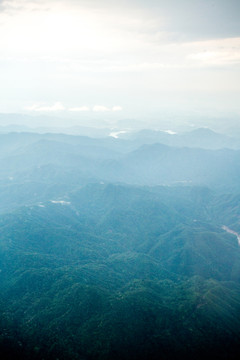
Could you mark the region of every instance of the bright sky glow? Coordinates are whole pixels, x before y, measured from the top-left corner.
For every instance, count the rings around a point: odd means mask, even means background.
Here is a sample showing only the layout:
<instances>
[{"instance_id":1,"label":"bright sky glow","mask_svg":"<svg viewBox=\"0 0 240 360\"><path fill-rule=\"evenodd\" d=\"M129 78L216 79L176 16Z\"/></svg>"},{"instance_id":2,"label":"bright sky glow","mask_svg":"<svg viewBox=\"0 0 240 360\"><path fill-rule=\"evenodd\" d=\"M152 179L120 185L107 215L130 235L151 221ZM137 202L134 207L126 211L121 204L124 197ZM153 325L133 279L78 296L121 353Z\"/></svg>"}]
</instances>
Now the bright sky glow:
<instances>
[{"instance_id":1,"label":"bright sky glow","mask_svg":"<svg viewBox=\"0 0 240 360\"><path fill-rule=\"evenodd\" d=\"M240 7L237 1L213 1L211 8L209 2L196 0L195 2L182 1L180 9L178 1L147 1L118 2L103 0L98 2L93 0L85 1L64 0L60 1L0 0L0 57L1 97L0 112L54 113L74 116L83 116L87 113L96 116L108 116L120 118L146 118L157 117L169 110L197 112L230 112L240 115L240 107L238 99L240 92L240 27L237 20L237 14Z\"/></svg>"}]
</instances>

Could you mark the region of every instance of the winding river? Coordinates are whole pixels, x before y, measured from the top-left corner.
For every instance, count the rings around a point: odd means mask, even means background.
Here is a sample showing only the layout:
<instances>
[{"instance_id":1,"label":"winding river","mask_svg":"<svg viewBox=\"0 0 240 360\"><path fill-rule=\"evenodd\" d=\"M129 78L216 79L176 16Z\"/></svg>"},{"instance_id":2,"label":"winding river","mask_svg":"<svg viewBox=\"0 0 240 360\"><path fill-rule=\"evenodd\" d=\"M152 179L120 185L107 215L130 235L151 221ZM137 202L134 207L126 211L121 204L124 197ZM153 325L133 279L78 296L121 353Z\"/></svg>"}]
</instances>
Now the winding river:
<instances>
[{"instance_id":1,"label":"winding river","mask_svg":"<svg viewBox=\"0 0 240 360\"><path fill-rule=\"evenodd\" d=\"M240 235L236 232L228 227L224 225L223 224L222 229L231 234L235 235L237 238L239 246L240 244Z\"/></svg>"}]
</instances>

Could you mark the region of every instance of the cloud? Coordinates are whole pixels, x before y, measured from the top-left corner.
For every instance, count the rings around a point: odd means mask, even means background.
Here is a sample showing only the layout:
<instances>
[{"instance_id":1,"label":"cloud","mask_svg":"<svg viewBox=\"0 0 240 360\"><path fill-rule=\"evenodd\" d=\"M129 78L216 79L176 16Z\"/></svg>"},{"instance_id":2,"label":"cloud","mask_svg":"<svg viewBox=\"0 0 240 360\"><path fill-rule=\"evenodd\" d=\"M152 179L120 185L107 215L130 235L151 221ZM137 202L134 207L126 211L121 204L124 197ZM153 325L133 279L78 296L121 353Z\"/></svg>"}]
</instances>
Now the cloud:
<instances>
[{"instance_id":1,"label":"cloud","mask_svg":"<svg viewBox=\"0 0 240 360\"><path fill-rule=\"evenodd\" d=\"M240 54L240 43L239 0L220 0L216 1L198 0L168 0L134 0L130 2L126 0L60 0L0 0L0 6L4 3L4 11L0 11L0 32L5 35L0 38L0 76L2 85L1 96L3 107L9 107L10 112L16 106L22 109L25 104L31 105L38 99L43 99L45 103L39 102L25 109L37 113L66 110L69 115L88 114L116 119L121 113L122 107L114 104L129 104L123 113L127 117L143 116L143 107L145 112L158 111L164 107L171 106L173 102L186 104L188 97L194 96L195 102L190 106L206 101L200 98L199 91L219 95L219 87L228 94L229 102L239 108L237 94L240 90L239 74ZM67 106L52 102L52 93ZM84 102L79 104L79 93L85 95L80 99ZM128 101L131 93L131 105Z\"/></svg>"},{"instance_id":2,"label":"cloud","mask_svg":"<svg viewBox=\"0 0 240 360\"><path fill-rule=\"evenodd\" d=\"M109 111L115 112L122 111L122 107L120 106L113 106L112 108L102 105L96 105L91 109L87 106L75 107L66 108L61 102L56 102L52 105L39 104L39 103L24 107L24 109L28 111L41 112L54 112L66 110L72 112L86 112L92 110L92 111L97 112L111 112Z\"/></svg>"},{"instance_id":3,"label":"cloud","mask_svg":"<svg viewBox=\"0 0 240 360\"><path fill-rule=\"evenodd\" d=\"M122 107L120 106L113 106L112 108L101 105L95 105L92 110L95 112L108 112L112 111L113 112L117 112L122 111Z\"/></svg>"},{"instance_id":4,"label":"cloud","mask_svg":"<svg viewBox=\"0 0 240 360\"><path fill-rule=\"evenodd\" d=\"M240 52L230 52L232 51L227 52L221 51L223 52L206 51L202 51L204 52L201 52L189 55L188 58L204 66L224 66L238 64L240 63Z\"/></svg>"},{"instance_id":5,"label":"cloud","mask_svg":"<svg viewBox=\"0 0 240 360\"><path fill-rule=\"evenodd\" d=\"M240 64L240 37L236 37L238 38L233 38L212 40L199 42L195 42L189 45L189 49L190 53L186 56L186 60L189 60L193 66L212 66L216 67L221 66L229 66L233 65Z\"/></svg>"},{"instance_id":6,"label":"cloud","mask_svg":"<svg viewBox=\"0 0 240 360\"><path fill-rule=\"evenodd\" d=\"M83 112L91 110L88 108L90 107L84 106L80 106L82 107L77 107L69 108L68 110L72 112Z\"/></svg>"},{"instance_id":7,"label":"cloud","mask_svg":"<svg viewBox=\"0 0 240 360\"><path fill-rule=\"evenodd\" d=\"M48 11L48 3L47 1L35 0L34 1L30 0L0 0L0 6L2 6L3 10L10 13L11 12L18 12L24 10L24 11L29 10L29 11L44 10Z\"/></svg>"},{"instance_id":8,"label":"cloud","mask_svg":"<svg viewBox=\"0 0 240 360\"><path fill-rule=\"evenodd\" d=\"M120 106L113 106L112 109L113 112L122 111L122 107Z\"/></svg>"},{"instance_id":9,"label":"cloud","mask_svg":"<svg viewBox=\"0 0 240 360\"><path fill-rule=\"evenodd\" d=\"M42 105L36 104L31 105L33 106L25 107L25 110L39 112L50 112L61 111L65 110L65 108L62 104L61 102L55 102L53 105L49 106Z\"/></svg>"},{"instance_id":10,"label":"cloud","mask_svg":"<svg viewBox=\"0 0 240 360\"><path fill-rule=\"evenodd\" d=\"M96 105L93 107L93 111L96 112L106 112L111 111L111 109L105 106L100 105Z\"/></svg>"},{"instance_id":11,"label":"cloud","mask_svg":"<svg viewBox=\"0 0 240 360\"><path fill-rule=\"evenodd\" d=\"M133 0L130 5L124 0L120 8L115 0L104 0L100 2L95 0L89 0L93 8L87 6L87 0L64 0L59 2L51 0L5 0L3 4L11 16L1 17L0 29L4 36L0 40L0 57L11 58L18 62L25 59L33 63L38 61L42 72L56 61L56 66L54 70L58 76L72 77L75 73L112 72L135 72L150 71L187 66L196 66L208 62L200 60L205 49L195 49L195 43L199 42L201 30L204 31L203 39L209 38L205 32L208 28L213 40L212 30L224 28L216 25L210 16L202 17L199 22L198 12L220 11L219 16L223 22L225 13L224 9L227 8L234 19L239 6L237 1L230 0L224 5L224 0L219 0L220 4L215 9L206 2L199 0L192 2L185 0L181 2L174 0L168 2L151 0L147 3L142 0ZM228 57L221 52L220 56L226 59L221 62L225 65L233 64ZM199 25L198 34L192 35L197 23ZM108 10L103 11L105 5L112 3ZM220 31L215 37L226 37ZM190 13L186 10L188 2L191 9ZM240 33L240 26L236 26L236 32ZM231 56L235 56L234 65L238 55L233 55L230 48ZM207 47L207 51L217 51ZM230 26L231 20L225 22ZM46 6L50 9L46 12Z\"/></svg>"}]
</instances>

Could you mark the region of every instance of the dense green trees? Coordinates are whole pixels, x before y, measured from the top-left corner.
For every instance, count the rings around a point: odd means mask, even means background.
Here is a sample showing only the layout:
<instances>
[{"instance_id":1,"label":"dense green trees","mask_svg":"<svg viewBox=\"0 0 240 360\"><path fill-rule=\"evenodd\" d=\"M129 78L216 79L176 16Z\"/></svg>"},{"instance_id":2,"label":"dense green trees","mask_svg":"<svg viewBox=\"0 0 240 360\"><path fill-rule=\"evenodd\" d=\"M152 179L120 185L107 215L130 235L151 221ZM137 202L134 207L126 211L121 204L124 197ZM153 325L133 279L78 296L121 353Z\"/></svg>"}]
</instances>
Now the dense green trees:
<instances>
[{"instance_id":1,"label":"dense green trees","mask_svg":"<svg viewBox=\"0 0 240 360\"><path fill-rule=\"evenodd\" d=\"M240 353L240 285L239 281L240 265L240 250L236 238L221 229L225 198L203 188L169 187L142 188L119 185L92 184L69 193L66 203L46 201L34 206L21 208L0 218L1 303L0 346L6 359L127 359L180 359L203 358L210 354L212 358L227 359L237 359ZM235 212L226 206L225 212L229 227L235 225ZM222 205L218 214L216 206L219 201Z\"/></svg>"}]
</instances>

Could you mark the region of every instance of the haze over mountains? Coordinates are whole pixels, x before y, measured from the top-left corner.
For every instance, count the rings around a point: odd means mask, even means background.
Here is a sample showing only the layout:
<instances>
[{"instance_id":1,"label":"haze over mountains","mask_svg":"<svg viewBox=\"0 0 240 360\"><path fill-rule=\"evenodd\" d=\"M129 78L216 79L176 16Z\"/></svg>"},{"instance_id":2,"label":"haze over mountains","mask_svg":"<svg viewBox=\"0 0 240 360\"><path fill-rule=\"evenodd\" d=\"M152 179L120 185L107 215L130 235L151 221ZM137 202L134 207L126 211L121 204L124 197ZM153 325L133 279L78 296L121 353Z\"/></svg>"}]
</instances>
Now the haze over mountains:
<instances>
[{"instance_id":1,"label":"haze over mountains","mask_svg":"<svg viewBox=\"0 0 240 360\"><path fill-rule=\"evenodd\" d=\"M240 150L238 140L206 129L198 129L191 132L176 134L150 130L130 133L120 133L118 138L109 135L92 137L54 133L12 132L0 134L0 259L1 295L0 346L3 359L87 359L187 359L209 357L213 359L238 359L240 354L239 342L240 338L240 247L238 242L240 210L239 201Z\"/></svg>"},{"instance_id":2,"label":"haze over mountains","mask_svg":"<svg viewBox=\"0 0 240 360\"><path fill-rule=\"evenodd\" d=\"M221 115L218 117L214 115L208 116L202 114L175 112L168 114L158 115L158 119L152 120L147 118L143 119L132 117L128 118L120 117L116 119L112 119L112 115L105 111L101 117L96 112L95 116L84 113L84 115L74 114L56 114L49 112L45 115L40 112L39 114L19 113L0 113L0 133L18 132L55 133L63 133L71 135L77 135L93 137L104 137L110 135L125 138L131 138L140 137L143 130L145 132L144 136L145 140L154 138L165 141L169 141L166 136L172 134L180 135L200 129L212 130L213 131L231 138L233 142L240 137L239 116L235 114L225 116ZM225 139L230 147L230 140ZM182 143L184 145L182 138Z\"/></svg>"},{"instance_id":3,"label":"haze over mountains","mask_svg":"<svg viewBox=\"0 0 240 360\"><path fill-rule=\"evenodd\" d=\"M149 132L152 136L144 137L145 132L136 133L134 139L116 139L112 137L98 138L92 138L59 134L12 133L0 135L1 143L1 155L0 159L1 171L0 177L3 184L11 187L16 186L20 181L24 183L34 181L41 182L46 178L48 182L52 181L67 184L66 179L77 184L79 178L86 182L93 181L119 182L140 185L179 185L183 184L211 186L220 189L226 188L238 190L239 186L239 152L237 142L208 130L200 129L193 132L181 135L160 134L160 139L176 144L172 146L157 142L158 132ZM238 150L224 147L228 143ZM221 142L224 148L220 148ZM184 142L185 146L181 146Z\"/></svg>"}]
</instances>

